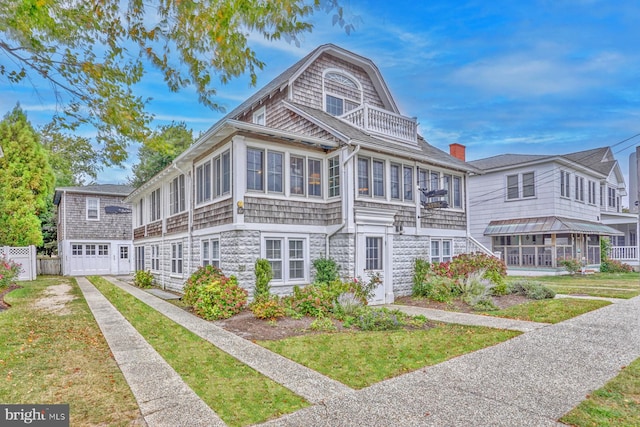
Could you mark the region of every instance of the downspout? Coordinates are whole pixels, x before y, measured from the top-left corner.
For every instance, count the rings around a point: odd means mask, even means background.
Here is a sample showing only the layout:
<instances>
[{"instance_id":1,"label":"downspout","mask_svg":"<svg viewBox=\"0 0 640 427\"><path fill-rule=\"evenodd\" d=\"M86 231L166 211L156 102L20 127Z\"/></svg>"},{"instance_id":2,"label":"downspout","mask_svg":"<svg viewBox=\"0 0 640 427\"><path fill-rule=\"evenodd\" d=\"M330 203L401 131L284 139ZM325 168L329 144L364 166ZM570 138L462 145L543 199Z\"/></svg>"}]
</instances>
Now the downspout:
<instances>
[{"instance_id":1,"label":"downspout","mask_svg":"<svg viewBox=\"0 0 640 427\"><path fill-rule=\"evenodd\" d=\"M188 224L188 267L188 271L191 271L192 259L192 221L193 209L192 203L193 199L192 194L192 176L186 173L179 168L176 163L173 163L173 167L185 176L188 181L185 185L189 189ZM183 265L183 276L185 269ZM186 187L185 189L185 198L186 196ZM184 257L184 250L183 255Z\"/></svg>"},{"instance_id":2,"label":"downspout","mask_svg":"<svg viewBox=\"0 0 640 427\"><path fill-rule=\"evenodd\" d=\"M340 224L334 229L327 234L325 244L325 248L326 258L329 258L329 254L330 238L336 234L343 229L347 221L346 214L343 214L342 223ZM360 150L361 146L356 144L354 151L348 155L346 159L342 163L342 174L344 174L342 182L346 184L346 179L343 179L346 175L345 167L349 160L355 156ZM341 192L341 197L343 197L343 203L345 203L348 199L345 192ZM346 213L346 208L342 210ZM346 185L343 185L346 191ZM349 142L348 145L352 145Z\"/></svg>"},{"instance_id":3,"label":"downspout","mask_svg":"<svg viewBox=\"0 0 640 427\"><path fill-rule=\"evenodd\" d=\"M63 192L63 201L64 205L63 214L63 242L64 242L63 246L63 250L64 258L62 261L62 274L64 275L66 268L66 261L68 257L67 250L65 246L69 246L66 238L67 234L67 220L66 222L67 212L66 189ZM69 248L70 250L70 245Z\"/></svg>"}]
</instances>

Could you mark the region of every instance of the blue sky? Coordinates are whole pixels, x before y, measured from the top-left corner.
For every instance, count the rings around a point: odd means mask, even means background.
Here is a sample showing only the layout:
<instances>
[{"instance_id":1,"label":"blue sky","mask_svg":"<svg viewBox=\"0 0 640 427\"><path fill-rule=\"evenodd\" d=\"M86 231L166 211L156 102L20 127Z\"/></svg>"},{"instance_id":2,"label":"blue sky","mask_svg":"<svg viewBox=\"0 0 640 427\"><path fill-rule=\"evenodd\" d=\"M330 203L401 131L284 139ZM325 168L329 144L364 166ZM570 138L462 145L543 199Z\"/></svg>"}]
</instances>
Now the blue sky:
<instances>
[{"instance_id":1,"label":"blue sky","mask_svg":"<svg viewBox=\"0 0 640 427\"><path fill-rule=\"evenodd\" d=\"M640 132L640 3L636 0L605 1L589 0L495 1L383 1L348 0L343 3L347 17L357 28L349 35L331 24L331 17L321 12L312 17L316 29L302 37L300 47L284 42L267 42L251 36L252 45L267 65L260 74L257 87L250 87L245 77L219 89L218 101L229 110L321 43L333 43L373 60L377 65L404 115L417 117L422 135L433 145L446 151L451 142L467 145L467 159L472 160L504 153L557 154L610 145L627 175L628 156L640 142L640 137L618 144ZM155 125L184 121L196 134L209 128L224 115L199 105L192 89L170 94L156 72L151 71L136 90L141 96L150 97L149 110L156 115ZM35 125L47 123L56 104L44 85L36 94L33 88L11 86L1 80L0 115L8 111L19 101ZM123 183L130 170L110 168L103 171L98 182ZM128 165L136 162L133 145Z\"/></svg>"}]
</instances>

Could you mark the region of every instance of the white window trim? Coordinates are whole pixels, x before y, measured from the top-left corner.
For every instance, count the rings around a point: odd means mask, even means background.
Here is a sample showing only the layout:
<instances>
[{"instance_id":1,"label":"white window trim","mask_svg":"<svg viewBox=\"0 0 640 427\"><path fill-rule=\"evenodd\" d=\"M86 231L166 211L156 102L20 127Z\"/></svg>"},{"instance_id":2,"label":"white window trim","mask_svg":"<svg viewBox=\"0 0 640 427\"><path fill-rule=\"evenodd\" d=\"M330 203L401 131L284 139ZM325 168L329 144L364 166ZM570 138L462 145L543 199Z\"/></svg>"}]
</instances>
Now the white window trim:
<instances>
[{"instance_id":1,"label":"white window trim","mask_svg":"<svg viewBox=\"0 0 640 427\"><path fill-rule=\"evenodd\" d=\"M202 239L200 246L201 250L200 265L203 266L210 264L212 264L212 261L217 261L217 265L216 267L220 268L221 261L220 250L220 236L210 237L211 238ZM217 241L218 245L218 257L213 259L212 242ZM208 244L208 249L209 253L206 259L203 254L204 252L204 247L205 243ZM207 264L204 264L206 260Z\"/></svg>"},{"instance_id":2,"label":"white window trim","mask_svg":"<svg viewBox=\"0 0 640 427\"><path fill-rule=\"evenodd\" d=\"M515 201L536 199L538 196L538 191L535 171L526 171L524 172L511 173L504 176L504 187L505 191L504 196L506 202L510 202ZM532 196L523 196L524 192L524 175L528 174L533 174L533 178L534 186L533 185L534 195ZM518 180L518 197L513 198L509 198L508 191L509 191L508 182L508 178L512 176L517 176Z\"/></svg>"},{"instance_id":3,"label":"white window trim","mask_svg":"<svg viewBox=\"0 0 640 427\"><path fill-rule=\"evenodd\" d=\"M161 270L160 265L160 245L158 244L152 244L151 247L151 271L159 271Z\"/></svg>"},{"instance_id":4,"label":"white window trim","mask_svg":"<svg viewBox=\"0 0 640 427\"><path fill-rule=\"evenodd\" d=\"M272 284L276 286L288 286L298 284L304 284L309 283L310 260L309 245L309 236L304 234L284 234L266 233L261 235L261 258L266 259L266 240L283 240L282 251L282 267L283 279L272 279ZM303 240L304 273L304 277L299 279L289 279L289 240Z\"/></svg>"},{"instance_id":5,"label":"white window trim","mask_svg":"<svg viewBox=\"0 0 640 427\"><path fill-rule=\"evenodd\" d=\"M170 275L173 277L183 277L185 269L184 262L184 253L185 245L181 242L175 242L170 245L171 250L170 257ZM174 246L177 248L178 245L180 245L180 257L176 256L174 259ZM177 271L178 264L180 268L181 271ZM174 268L174 260L175 262L175 271Z\"/></svg>"},{"instance_id":6,"label":"white window trim","mask_svg":"<svg viewBox=\"0 0 640 427\"><path fill-rule=\"evenodd\" d=\"M454 256L454 246L453 239L443 238L432 238L429 247L429 259L431 263L438 262L438 263L442 262L451 261ZM439 253L437 257L437 261L433 261L435 257L432 252L433 247L432 244L436 241L439 245ZM443 242L449 242L450 246L450 254L445 257L443 251ZM448 260L444 261L445 258Z\"/></svg>"},{"instance_id":7,"label":"white window trim","mask_svg":"<svg viewBox=\"0 0 640 427\"><path fill-rule=\"evenodd\" d=\"M252 122L253 124L257 124L262 126L266 126L266 109L265 105L254 112L252 116ZM259 123L260 116L262 116L262 119L263 123Z\"/></svg>"},{"instance_id":8,"label":"white window trim","mask_svg":"<svg viewBox=\"0 0 640 427\"><path fill-rule=\"evenodd\" d=\"M354 76L348 72L344 70L335 68L328 68L323 71L322 78L322 93L323 111L327 112L327 105L326 101L327 95L344 100L343 101L343 109L344 107L344 101L346 100L352 102L360 107L364 104L364 95L362 86L359 80ZM347 78L354 83L355 83L360 94L360 98L359 100L346 97L343 95L334 93L326 89L325 84L326 74L334 74L341 75ZM345 113L344 109L342 115L344 115Z\"/></svg>"},{"instance_id":9,"label":"white window trim","mask_svg":"<svg viewBox=\"0 0 640 427\"><path fill-rule=\"evenodd\" d=\"M85 209L86 216L86 220L91 221L99 221L100 219L100 198L90 197L86 199L86 211ZM97 217L93 218L89 216L90 206L90 202L92 202L95 201L96 205L96 216Z\"/></svg>"}]
</instances>

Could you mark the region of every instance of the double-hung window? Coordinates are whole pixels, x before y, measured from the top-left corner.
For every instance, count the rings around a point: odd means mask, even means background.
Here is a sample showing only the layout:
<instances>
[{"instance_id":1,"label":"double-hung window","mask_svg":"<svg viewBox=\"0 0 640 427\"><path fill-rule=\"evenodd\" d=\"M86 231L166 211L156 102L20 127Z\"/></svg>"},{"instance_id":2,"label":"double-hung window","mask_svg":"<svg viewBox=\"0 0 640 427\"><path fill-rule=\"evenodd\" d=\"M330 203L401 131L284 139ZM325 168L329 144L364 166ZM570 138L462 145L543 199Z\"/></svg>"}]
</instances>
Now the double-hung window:
<instances>
[{"instance_id":1,"label":"double-hung window","mask_svg":"<svg viewBox=\"0 0 640 427\"><path fill-rule=\"evenodd\" d=\"M290 156L290 193L294 195L305 195L305 161L304 157L294 156Z\"/></svg>"},{"instance_id":2,"label":"double-hung window","mask_svg":"<svg viewBox=\"0 0 640 427\"><path fill-rule=\"evenodd\" d=\"M206 163L199 165L196 169L196 203L202 203L211 200L211 162L207 161Z\"/></svg>"},{"instance_id":3,"label":"double-hung window","mask_svg":"<svg viewBox=\"0 0 640 427\"><path fill-rule=\"evenodd\" d=\"M413 200L414 183L413 176L413 168L408 166L403 166L403 174L404 196L404 200L409 201Z\"/></svg>"},{"instance_id":4,"label":"double-hung window","mask_svg":"<svg viewBox=\"0 0 640 427\"><path fill-rule=\"evenodd\" d=\"M144 207L144 198L141 198L138 203L137 206L137 214L138 226L141 226L145 224Z\"/></svg>"},{"instance_id":5,"label":"double-hung window","mask_svg":"<svg viewBox=\"0 0 640 427\"><path fill-rule=\"evenodd\" d=\"M151 205L150 220L153 222L161 219L161 214L160 193L160 189L158 188L152 192L150 197L151 201Z\"/></svg>"},{"instance_id":6,"label":"double-hung window","mask_svg":"<svg viewBox=\"0 0 640 427\"><path fill-rule=\"evenodd\" d=\"M340 164L339 155L328 159L328 197L335 197L340 196Z\"/></svg>"},{"instance_id":7,"label":"double-hung window","mask_svg":"<svg viewBox=\"0 0 640 427\"><path fill-rule=\"evenodd\" d=\"M584 179L583 177L575 176L575 200L579 201L584 202Z\"/></svg>"},{"instance_id":8,"label":"double-hung window","mask_svg":"<svg viewBox=\"0 0 640 427\"><path fill-rule=\"evenodd\" d=\"M369 173L370 167L370 161L368 158L360 157L358 159L358 194L361 195L368 196L371 194Z\"/></svg>"},{"instance_id":9,"label":"double-hung window","mask_svg":"<svg viewBox=\"0 0 640 427\"><path fill-rule=\"evenodd\" d=\"M220 264L220 243L219 239L206 239L202 241L202 266L211 265L219 268Z\"/></svg>"},{"instance_id":10,"label":"double-hung window","mask_svg":"<svg viewBox=\"0 0 640 427\"><path fill-rule=\"evenodd\" d=\"M307 161L308 167L308 185L307 183L308 191L308 195L312 197L322 197L322 164L321 160L309 158Z\"/></svg>"},{"instance_id":11,"label":"double-hung window","mask_svg":"<svg viewBox=\"0 0 640 427\"><path fill-rule=\"evenodd\" d=\"M230 151L228 150L213 159L213 191L216 198L230 193L231 181L231 160Z\"/></svg>"},{"instance_id":12,"label":"double-hung window","mask_svg":"<svg viewBox=\"0 0 640 427\"><path fill-rule=\"evenodd\" d=\"M270 151L267 154L267 191L273 193L283 193L283 153Z\"/></svg>"},{"instance_id":13,"label":"double-hung window","mask_svg":"<svg viewBox=\"0 0 640 427\"><path fill-rule=\"evenodd\" d=\"M458 209L462 209L462 178L459 176L453 176L453 192L451 200L452 200L452 207Z\"/></svg>"},{"instance_id":14,"label":"double-hung window","mask_svg":"<svg viewBox=\"0 0 640 427\"><path fill-rule=\"evenodd\" d=\"M507 183L507 200L513 200L523 198L528 198L535 197L535 176L533 172L529 172L527 173L509 175L506 177Z\"/></svg>"},{"instance_id":15,"label":"double-hung window","mask_svg":"<svg viewBox=\"0 0 640 427\"><path fill-rule=\"evenodd\" d=\"M185 210L185 178L184 174L182 174L172 180L170 184L170 214L173 215L181 212Z\"/></svg>"},{"instance_id":16,"label":"double-hung window","mask_svg":"<svg viewBox=\"0 0 640 427\"><path fill-rule=\"evenodd\" d=\"M99 220L99 198L87 198L86 201L86 219L89 220Z\"/></svg>"},{"instance_id":17,"label":"double-hung window","mask_svg":"<svg viewBox=\"0 0 640 427\"><path fill-rule=\"evenodd\" d=\"M401 166L397 164L390 164L390 195L391 199L401 199L401 185L402 181L401 172Z\"/></svg>"},{"instance_id":18,"label":"double-hung window","mask_svg":"<svg viewBox=\"0 0 640 427\"><path fill-rule=\"evenodd\" d=\"M592 204L596 204L596 182L592 181L588 181L588 203L594 205Z\"/></svg>"},{"instance_id":19,"label":"double-hung window","mask_svg":"<svg viewBox=\"0 0 640 427\"><path fill-rule=\"evenodd\" d=\"M247 150L247 190L264 191L264 151L259 149L249 148Z\"/></svg>"},{"instance_id":20,"label":"double-hung window","mask_svg":"<svg viewBox=\"0 0 640 427\"><path fill-rule=\"evenodd\" d=\"M183 274L183 247L182 243L172 243L171 248L171 273L176 274Z\"/></svg>"},{"instance_id":21,"label":"double-hung window","mask_svg":"<svg viewBox=\"0 0 640 427\"><path fill-rule=\"evenodd\" d=\"M560 193L561 197L569 198L570 196L570 173L566 171L562 170L560 172Z\"/></svg>"},{"instance_id":22,"label":"double-hung window","mask_svg":"<svg viewBox=\"0 0 640 427\"><path fill-rule=\"evenodd\" d=\"M611 207L615 208L616 206L616 191L614 188L608 187L608 206Z\"/></svg>"},{"instance_id":23,"label":"double-hung window","mask_svg":"<svg viewBox=\"0 0 640 427\"><path fill-rule=\"evenodd\" d=\"M290 237L268 237L264 239L264 258L268 260L272 268L273 276L273 281L303 281L307 279L306 274L307 267L306 238Z\"/></svg>"},{"instance_id":24,"label":"double-hung window","mask_svg":"<svg viewBox=\"0 0 640 427\"><path fill-rule=\"evenodd\" d=\"M155 245L151 245L151 269L154 271L159 271L160 269L160 256L159 245L157 244L153 244Z\"/></svg>"},{"instance_id":25,"label":"double-hung window","mask_svg":"<svg viewBox=\"0 0 640 427\"><path fill-rule=\"evenodd\" d=\"M374 159L372 163L372 167L373 197L385 197L385 178L384 180L385 172L385 162L380 160L376 160Z\"/></svg>"},{"instance_id":26,"label":"double-hung window","mask_svg":"<svg viewBox=\"0 0 640 427\"><path fill-rule=\"evenodd\" d=\"M135 267L137 271L140 271L145 270L145 247L143 246L136 246L135 249Z\"/></svg>"},{"instance_id":27,"label":"double-hung window","mask_svg":"<svg viewBox=\"0 0 640 427\"><path fill-rule=\"evenodd\" d=\"M431 253L430 260L431 258L431 263L450 262L452 258L452 240L447 240L431 239Z\"/></svg>"}]
</instances>

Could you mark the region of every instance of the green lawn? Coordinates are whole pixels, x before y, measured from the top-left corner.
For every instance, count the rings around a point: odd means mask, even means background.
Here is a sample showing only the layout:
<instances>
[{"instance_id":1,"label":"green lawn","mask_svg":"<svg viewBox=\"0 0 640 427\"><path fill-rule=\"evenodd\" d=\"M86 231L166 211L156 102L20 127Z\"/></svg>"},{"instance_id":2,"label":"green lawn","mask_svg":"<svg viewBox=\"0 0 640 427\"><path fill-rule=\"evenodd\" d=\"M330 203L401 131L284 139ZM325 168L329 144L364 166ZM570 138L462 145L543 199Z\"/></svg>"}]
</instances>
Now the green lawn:
<instances>
[{"instance_id":1,"label":"green lawn","mask_svg":"<svg viewBox=\"0 0 640 427\"><path fill-rule=\"evenodd\" d=\"M541 300L513 306L497 311L489 311L483 313L491 316L502 317L544 323L557 323L605 306L611 303L607 301L580 299L562 298L564 299L553 299Z\"/></svg>"},{"instance_id":2,"label":"green lawn","mask_svg":"<svg viewBox=\"0 0 640 427\"><path fill-rule=\"evenodd\" d=\"M635 427L640 426L640 359L637 359L627 367L615 378L610 381L603 387L590 394L587 399L566 415L559 420L570 425L582 427L594 426L603 427Z\"/></svg>"},{"instance_id":3,"label":"green lawn","mask_svg":"<svg viewBox=\"0 0 640 427\"><path fill-rule=\"evenodd\" d=\"M575 275L524 277L519 277L511 276L508 280L534 280L542 283L552 289L557 293L579 295L586 295L602 297L619 298L630 298L640 295L640 273L596 273L585 275Z\"/></svg>"},{"instance_id":4,"label":"green lawn","mask_svg":"<svg viewBox=\"0 0 640 427\"><path fill-rule=\"evenodd\" d=\"M137 402L116 363L74 279L48 276L41 276L37 281L19 283L22 288L11 292L4 299L13 306L8 310L0 312L0 398L0 402L7 404L12 403L52 404L65 403L70 404L70 426L91 425L128 426L141 417ZM41 301L47 288L58 285L69 286L71 295L76 299L64 304L63 311L51 311L36 306L37 301Z\"/></svg>"},{"instance_id":5,"label":"green lawn","mask_svg":"<svg viewBox=\"0 0 640 427\"><path fill-rule=\"evenodd\" d=\"M260 345L354 388L362 388L386 379L427 366L436 364L457 356L502 342L519 335L519 332L487 328L456 325L439 325L427 330L408 330L377 332L357 332L299 336L276 341L259 341Z\"/></svg>"},{"instance_id":6,"label":"green lawn","mask_svg":"<svg viewBox=\"0 0 640 427\"><path fill-rule=\"evenodd\" d=\"M129 294L100 277L90 277L91 281L175 370L203 401L209 405L228 425L237 426L259 423L300 409L308 405L306 401L279 384L264 376L166 317Z\"/></svg>"}]
</instances>

